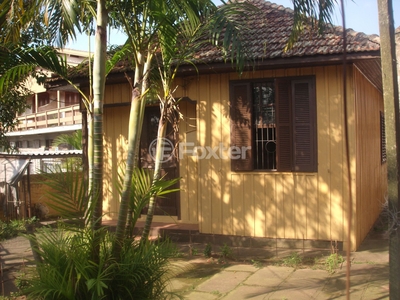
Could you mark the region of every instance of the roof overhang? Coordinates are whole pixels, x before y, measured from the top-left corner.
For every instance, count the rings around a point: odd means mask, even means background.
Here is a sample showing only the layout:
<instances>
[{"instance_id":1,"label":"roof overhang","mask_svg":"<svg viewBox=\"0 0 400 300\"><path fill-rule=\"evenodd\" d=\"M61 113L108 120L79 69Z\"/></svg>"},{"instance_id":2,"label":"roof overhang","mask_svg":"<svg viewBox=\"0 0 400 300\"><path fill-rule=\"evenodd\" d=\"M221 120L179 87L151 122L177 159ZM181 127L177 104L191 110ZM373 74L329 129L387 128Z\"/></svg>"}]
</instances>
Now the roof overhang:
<instances>
[{"instance_id":1,"label":"roof overhang","mask_svg":"<svg viewBox=\"0 0 400 300\"><path fill-rule=\"evenodd\" d=\"M285 57L262 59L249 62L244 71L264 70L268 69L291 68L311 67L343 64L343 54L326 54L324 55ZM371 51L369 52L346 53L346 58L347 64L354 64L368 79L372 83L382 92L382 83L380 63L380 51ZM228 62L221 61L219 62L212 62L208 63L200 62L194 65L190 64L182 65L179 69L177 76L181 77L197 75L236 72L235 64ZM113 84L127 81L126 76L133 76L133 72L116 72L108 74L106 84ZM50 88L59 88L68 84L63 80L54 80L47 83ZM88 77L78 77L73 79L74 83L82 85L80 87L88 86L89 82Z\"/></svg>"}]
</instances>

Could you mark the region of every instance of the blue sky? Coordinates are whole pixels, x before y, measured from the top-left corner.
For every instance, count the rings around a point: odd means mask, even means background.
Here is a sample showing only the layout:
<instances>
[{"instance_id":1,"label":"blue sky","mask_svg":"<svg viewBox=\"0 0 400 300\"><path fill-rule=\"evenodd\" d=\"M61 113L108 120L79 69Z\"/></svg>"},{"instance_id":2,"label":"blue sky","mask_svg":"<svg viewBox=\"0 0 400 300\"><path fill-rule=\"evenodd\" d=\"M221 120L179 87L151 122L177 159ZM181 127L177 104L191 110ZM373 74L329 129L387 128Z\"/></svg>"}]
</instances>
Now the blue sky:
<instances>
[{"instance_id":1,"label":"blue sky","mask_svg":"<svg viewBox=\"0 0 400 300\"><path fill-rule=\"evenodd\" d=\"M363 32L367 34L379 34L379 26L378 17L377 0L345 0L346 26L347 28L351 28L356 31ZM76 41L67 45L67 48L88 51L88 38L85 36L79 36ZM392 0L393 5L395 28L400 27L400 0ZM109 44L122 44L125 40L125 35L122 33L113 31L109 38ZM269 0L269 1L286 7L293 8L292 1L290 0ZM332 22L336 25L341 25L341 17L338 8ZM215 0L216 5L221 1ZM94 44L92 39L92 50Z\"/></svg>"}]
</instances>

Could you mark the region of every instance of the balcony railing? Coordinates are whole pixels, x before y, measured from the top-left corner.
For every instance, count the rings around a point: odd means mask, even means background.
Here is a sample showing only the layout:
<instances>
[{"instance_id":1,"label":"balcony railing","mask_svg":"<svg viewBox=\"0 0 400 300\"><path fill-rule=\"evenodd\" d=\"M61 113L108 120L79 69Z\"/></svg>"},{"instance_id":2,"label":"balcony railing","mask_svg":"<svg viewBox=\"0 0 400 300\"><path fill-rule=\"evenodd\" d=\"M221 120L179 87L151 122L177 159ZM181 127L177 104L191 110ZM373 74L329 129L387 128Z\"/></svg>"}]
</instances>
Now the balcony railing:
<instances>
[{"instance_id":1,"label":"balcony railing","mask_svg":"<svg viewBox=\"0 0 400 300\"><path fill-rule=\"evenodd\" d=\"M17 117L19 124L16 129L18 131L33 129L47 128L52 127L64 126L68 125L81 124L82 122L82 117L78 104L73 106L63 108L50 110L29 114L22 116Z\"/></svg>"}]
</instances>

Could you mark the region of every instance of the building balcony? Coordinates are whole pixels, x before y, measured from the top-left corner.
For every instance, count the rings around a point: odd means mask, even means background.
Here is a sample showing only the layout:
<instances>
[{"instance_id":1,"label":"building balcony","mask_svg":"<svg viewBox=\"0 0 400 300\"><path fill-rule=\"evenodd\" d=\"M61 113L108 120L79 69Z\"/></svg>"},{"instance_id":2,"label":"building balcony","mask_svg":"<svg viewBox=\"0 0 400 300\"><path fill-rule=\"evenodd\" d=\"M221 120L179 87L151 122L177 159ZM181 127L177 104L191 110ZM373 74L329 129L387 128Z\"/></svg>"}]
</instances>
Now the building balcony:
<instances>
[{"instance_id":1,"label":"building balcony","mask_svg":"<svg viewBox=\"0 0 400 300\"><path fill-rule=\"evenodd\" d=\"M17 117L19 123L14 131L24 131L34 129L40 129L71 125L76 125L82 123L82 115L80 111L80 107L78 103L77 105L70 106L57 109L53 109L35 113L27 114Z\"/></svg>"}]
</instances>

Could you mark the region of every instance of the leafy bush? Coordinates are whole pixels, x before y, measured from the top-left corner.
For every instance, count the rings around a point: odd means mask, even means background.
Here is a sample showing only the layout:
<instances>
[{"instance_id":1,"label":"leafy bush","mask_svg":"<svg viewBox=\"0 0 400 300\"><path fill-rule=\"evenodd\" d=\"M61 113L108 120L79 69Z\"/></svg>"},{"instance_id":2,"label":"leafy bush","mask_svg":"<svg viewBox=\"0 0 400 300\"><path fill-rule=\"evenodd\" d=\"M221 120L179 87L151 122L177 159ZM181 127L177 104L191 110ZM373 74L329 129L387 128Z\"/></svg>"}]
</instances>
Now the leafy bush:
<instances>
[{"instance_id":1,"label":"leafy bush","mask_svg":"<svg viewBox=\"0 0 400 300\"><path fill-rule=\"evenodd\" d=\"M11 238L16 236L20 233L25 231L25 226L31 224L35 223L37 220L34 216L33 218L20 220L12 220L8 222L4 222L0 221L0 240L3 240Z\"/></svg>"},{"instance_id":2,"label":"leafy bush","mask_svg":"<svg viewBox=\"0 0 400 300\"><path fill-rule=\"evenodd\" d=\"M232 250L225 242L224 245L220 248L221 250L221 255L224 259L229 258L233 257L232 256Z\"/></svg>"},{"instance_id":3,"label":"leafy bush","mask_svg":"<svg viewBox=\"0 0 400 300\"><path fill-rule=\"evenodd\" d=\"M212 254L212 247L210 243L207 243L203 252L204 256L208 258L210 258Z\"/></svg>"},{"instance_id":4,"label":"leafy bush","mask_svg":"<svg viewBox=\"0 0 400 300\"><path fill-rule=\"evenodd\" d=\"M53 208L57 210L63 218L82 222L59 223L56 229L44 227L40 229L34 234L28 236L38 257L35 269L25 277L26 288L22 291L30 298L43 300L52 299L64 300L97 299L165 299L165 289L171 270L168 258L176 256L176 248L168 241L145 241L137 242L130 236L120 243L121 249L117 254L113 252L116 242L115 233L111 233L105 228L95 229L94 222L92 218L93 206L88 206L85 184L81 183L82 176L80 168L69 161L70 165L63 166L68 172L56 172L47 174L48 180L44 183L52 188L52 192L48 194L55 204ZM131 195L131 200L135 202L132 206L131 226L135 225L137 217L154 189L159 193L165 193L171 183L161 182L152 183L144 172L134 172L134 178L145 184L139 188L136 184Z\"/></svg>"},{"instance_id":5,"label":"leafy bush","mask_svg":"<svg viewBox=\"0 0 400 300\"><path fill-rule=\"evenodd\" d=\"M344 259L341 254L333 253L326 259L325 264L327 271L332 274L333 273L334 273L337 268L338 268L340 264L344 262Z\"/></svg>"},{"instance_id":6,"label":"leafy bush","mask_svg":"<svg viewBox=\"0 0 400 300\"><path fill-rule=\"evenodd\" d=\"M52 230L48 227L39 231L37 235L40 247L38 251L42 258L43 262L38 264L35 272L27 280L28 287L23 291L30 297L36 299L162 299L168 278L169 264L168 259L175 254L176 249L169 241L141 243L126 240L118 260L111 257L114 235L106 230L101 229L98 235L93 235L92 229L84 229L74 232L69 232L63 229ZM97 250L93 245L99 245L98 255L93 255Z\"/></svg>"}]
</instances>

